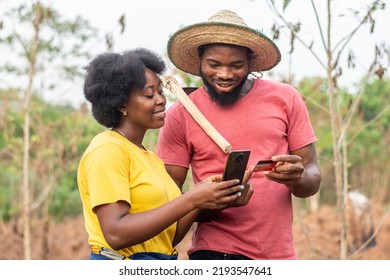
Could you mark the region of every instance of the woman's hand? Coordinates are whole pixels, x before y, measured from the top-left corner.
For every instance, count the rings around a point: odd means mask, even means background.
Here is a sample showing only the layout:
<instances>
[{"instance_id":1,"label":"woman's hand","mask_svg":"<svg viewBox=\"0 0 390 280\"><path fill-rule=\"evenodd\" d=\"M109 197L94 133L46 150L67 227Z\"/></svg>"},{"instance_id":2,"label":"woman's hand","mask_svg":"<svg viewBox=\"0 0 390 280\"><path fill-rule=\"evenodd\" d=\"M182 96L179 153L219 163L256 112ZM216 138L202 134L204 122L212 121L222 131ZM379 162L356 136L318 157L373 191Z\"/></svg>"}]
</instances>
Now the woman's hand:
<instances>
[{"instance_id":1,"label":"woman's hand","mask_svg":"<svg viewBox=\"0 0 390 280\"><path fill-rule=\"evenodd\" d=\"M236 207L245 206L249 201L254 191L252 186L249 181L253 172L254 168L254 166L250 166L246 171L243 179L242 186L243 189L239 198L228 205L231 207Z\"/></svg>"},{"instance_id":2,"label":"woman's hand","mask_svg":"<svg viewBox=\"0 0 390 280\"><path fill-rule=\"evenodd\" d=\"M192 195L192 200L195 204L195 207L201 209L215 210L219 210L225 208L230 204L237 200L241 196L242 186L238 185L239 181L235 179L227 181L221 181L222 177L221 175L216 175L207 178L207 179L199 183L189 191L188 190L188 195Z\"/></svg>"}]
</instances>

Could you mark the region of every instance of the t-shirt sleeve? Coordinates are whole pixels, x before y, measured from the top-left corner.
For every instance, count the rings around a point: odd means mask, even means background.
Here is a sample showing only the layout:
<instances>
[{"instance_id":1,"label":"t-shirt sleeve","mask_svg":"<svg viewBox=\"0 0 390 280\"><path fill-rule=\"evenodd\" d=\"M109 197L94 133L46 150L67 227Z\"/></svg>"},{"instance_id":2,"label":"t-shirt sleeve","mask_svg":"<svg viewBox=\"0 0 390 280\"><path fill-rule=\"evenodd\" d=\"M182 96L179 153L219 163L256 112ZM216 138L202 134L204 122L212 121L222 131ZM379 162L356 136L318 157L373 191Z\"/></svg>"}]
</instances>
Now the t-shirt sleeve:
<instances>
[{"instance_id":1,"label":"t-shirt sleeve","mask_svg":"<svg viewBox=\"0 0 390 280\"><path fill-rule=\"evenodd\" d=\"M310 119L306 105L301 95L293 88L291 88L294 93L292 97L292 104L289 121L288 138L289 146L289 150L291 151L299 149L309 144L314 143L317 139L314 132Z\"/></svg>"},{"instance_id":2,"label":"t-shirt sleeve","mask_svg":"<svg viewBox=\"0 0 390 280\"><path fill-rule=\"evenodd\" d=\"M167 111L167 115L164 126L160 130L159 137L156 150L157 155L163 160L164 164L175 165L183 167L188 168L190 163L190 155L189 146L188 142L186 138L185 125L185 120L183 115L178 109L178 104L175 104Z\"/></svg>"},{"instance_id":3,"label":"t-shirt sleeve","mask_svg":"<svg viewBox=\"0 0 390 280\"><path fill-rule=\"evenodd\" d=\"M88 182L91 205L92 208L103 204L114 203L118 201L125 201L130 204L129 170L129 161L128 154L122 148L115 144L111 143L105 143L90 153L86 162L86 178Z\"/></svg>"}]
</instances>

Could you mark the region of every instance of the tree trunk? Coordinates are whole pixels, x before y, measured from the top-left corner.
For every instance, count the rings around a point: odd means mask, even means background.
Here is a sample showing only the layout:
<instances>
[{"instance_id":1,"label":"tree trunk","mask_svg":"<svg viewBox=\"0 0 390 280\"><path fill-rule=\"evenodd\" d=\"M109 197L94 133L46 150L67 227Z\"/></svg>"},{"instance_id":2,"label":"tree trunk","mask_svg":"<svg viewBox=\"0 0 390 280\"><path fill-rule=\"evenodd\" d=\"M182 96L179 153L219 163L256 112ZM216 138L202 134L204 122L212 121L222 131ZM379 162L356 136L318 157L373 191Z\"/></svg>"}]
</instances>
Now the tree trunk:
<instances>
[{"instance_id":1,"label":"tree trunk","mask_svg":"<svg viewBox=\"0 0 390 280\"><path fill-rule=\"evenodd\" d=\"M38 51L38 47L40 26L43 16L39 0L34 6L34 17L33 21L34 31L34 36L31 42L31 47L28 53L29 69L29 80L27 88L25 92L23 108L24 114L23 157L23 174L21 191L23 199L22 217L23 229L23 239L24 257L26 260L30 260L32 255L31 252L31 228L30 224L31 218L31 201L32 203L31 192L29 182L30 141L30 107L33 90L33 85L36 72L36 56Z\"/></svg>"},{"instance_id":2,"label":"tree trunk","mask_svg":"<svg viewBox=\"0 0 390 280\"><path fill-rule=\"evenodd\" d=\"M31 195L29 183L29 163L30 141L30 105L31 99L34 70L31 66L29 73L29 83L26 92L25 92L23 109L24 113L23 146L23 172L22 187L21 192L23 199L22 217L23 231L24 257L27 261L31 259L31 230L30 226L31 214Z\"/></svg>"}]
</instances>

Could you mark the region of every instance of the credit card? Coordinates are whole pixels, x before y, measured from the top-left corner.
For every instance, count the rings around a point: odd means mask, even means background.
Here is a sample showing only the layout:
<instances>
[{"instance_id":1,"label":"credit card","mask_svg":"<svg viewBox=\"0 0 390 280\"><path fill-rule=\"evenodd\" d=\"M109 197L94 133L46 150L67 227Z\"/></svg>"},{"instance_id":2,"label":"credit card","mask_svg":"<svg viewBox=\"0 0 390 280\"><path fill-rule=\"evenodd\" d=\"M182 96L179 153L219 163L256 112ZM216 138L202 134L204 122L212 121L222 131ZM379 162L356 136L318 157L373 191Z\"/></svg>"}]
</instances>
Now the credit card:
<instances>
[{"instance_id":1,"label":"credit card","mask_svg":"<svg viewBox=\"0 0 390 280\"><path fill-rule=\"evenodd\" d=\"M265 171L272 171L272 170L276 165L278 163L271 160L260 160L256 165L254 169L254 172Z\"/></svg>"}]
</instances>

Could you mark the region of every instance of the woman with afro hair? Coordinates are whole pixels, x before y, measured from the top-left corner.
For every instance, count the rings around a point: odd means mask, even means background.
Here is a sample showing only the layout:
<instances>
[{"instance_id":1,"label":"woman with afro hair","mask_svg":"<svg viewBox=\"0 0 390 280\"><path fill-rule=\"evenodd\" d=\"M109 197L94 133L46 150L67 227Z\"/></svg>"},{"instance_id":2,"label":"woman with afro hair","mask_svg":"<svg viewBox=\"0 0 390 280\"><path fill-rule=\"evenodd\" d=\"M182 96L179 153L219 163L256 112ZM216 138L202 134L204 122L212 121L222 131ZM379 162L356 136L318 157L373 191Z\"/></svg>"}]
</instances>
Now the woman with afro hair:
<instances>
[{"instance_id":1,"label":"woman with afro hair","mask_svg":"<svg viewBox=\"0 0 390 280\"><path fill-rule=\"evenodd\" d=\"M141 48L120 53L106 53L99 55L87 65L84 86L84 97L90 102L94 118L107 129L94 137L84 153L80 162L77 177L79 189L83 205L84 220L91 252L89 259L177 259L175 247L183 238L202 209L215 210L222 209L239 197L242 186L237 185L237 180L221 182L220 175L209 178L183 194L166 171L163 163L154 153L143 146L143 140L147 129L160 129L164 124L166 103L159 77L165 70L165 63L159 56L147 49Z\"/></svg>"}]
</instances>

